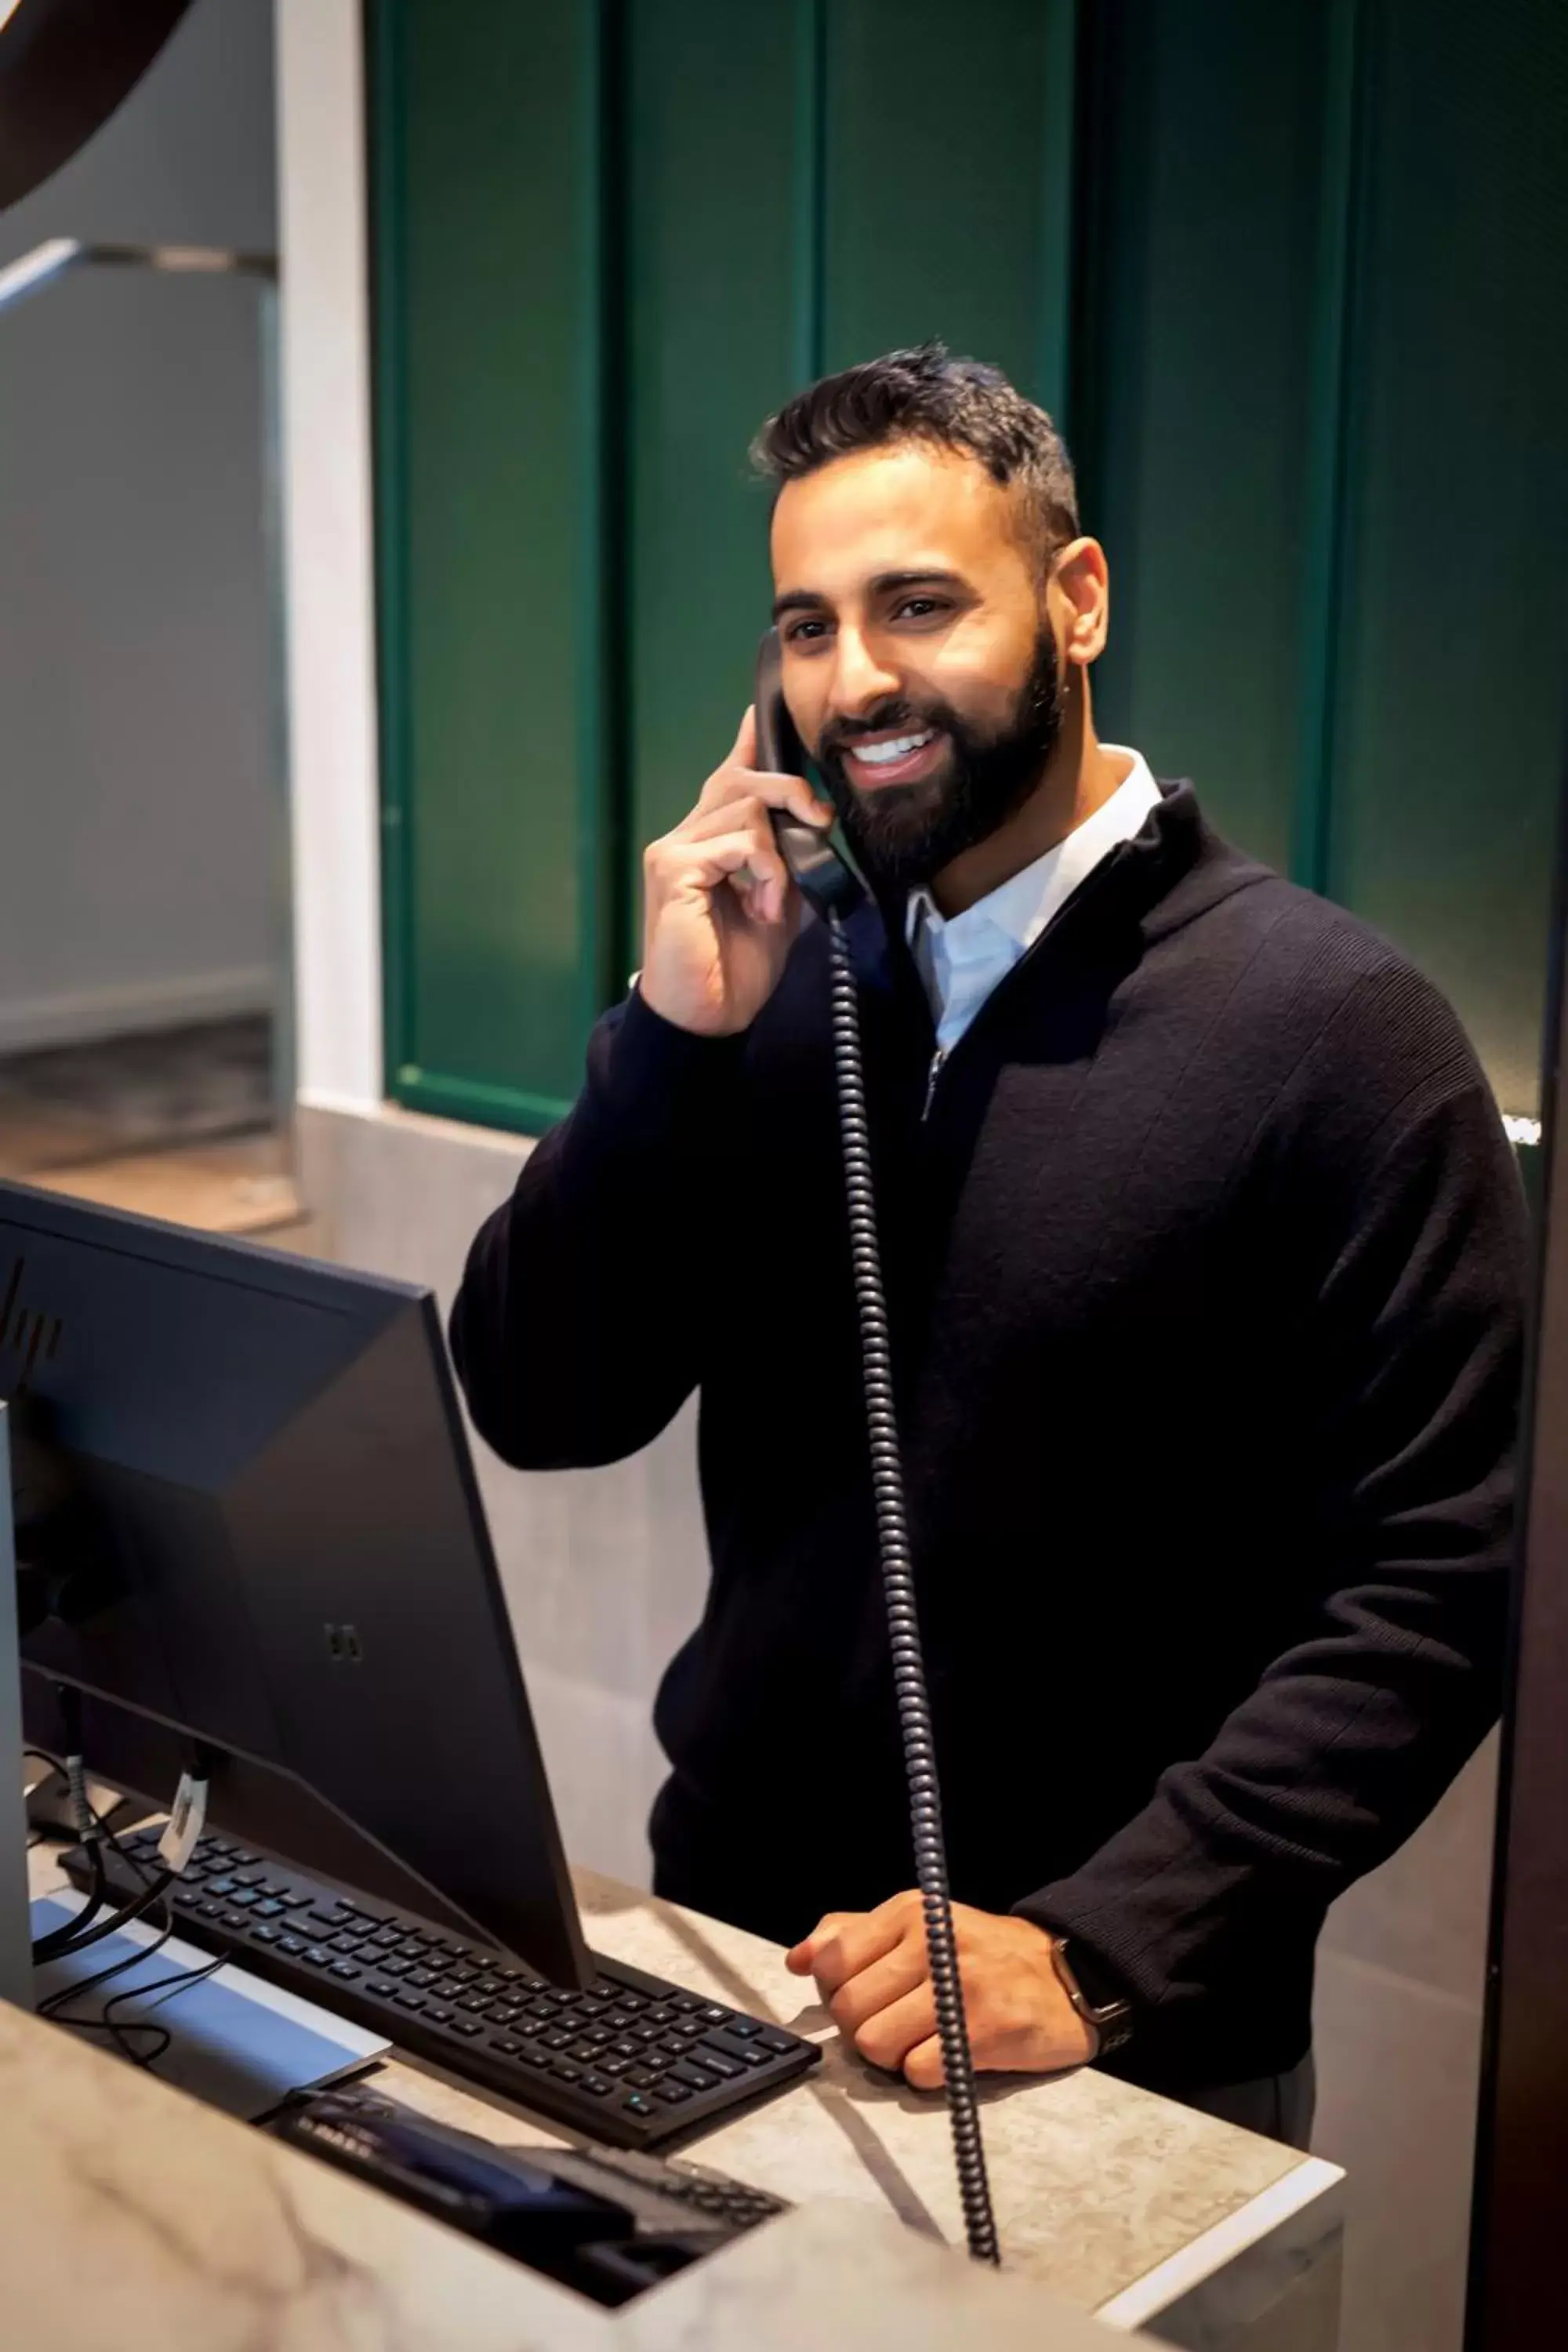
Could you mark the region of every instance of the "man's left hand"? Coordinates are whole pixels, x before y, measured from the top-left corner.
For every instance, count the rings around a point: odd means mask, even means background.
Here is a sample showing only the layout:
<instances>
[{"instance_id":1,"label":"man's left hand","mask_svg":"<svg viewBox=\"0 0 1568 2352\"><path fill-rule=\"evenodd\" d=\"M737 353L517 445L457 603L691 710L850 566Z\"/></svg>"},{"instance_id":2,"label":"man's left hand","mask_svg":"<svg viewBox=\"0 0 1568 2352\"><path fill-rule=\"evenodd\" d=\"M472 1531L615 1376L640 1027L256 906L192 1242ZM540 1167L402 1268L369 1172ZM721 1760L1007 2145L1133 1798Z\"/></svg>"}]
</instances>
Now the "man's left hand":
<instances>
[{"instance_id":1,"label":"man's left hand","mask_svg":"<svg viewBox=\"0 0 1568 2352\"><path fill-rule=\"evenodd\" d=\"M807 1938L786 1954L786 1964L796 1975L813 1975L839 2031L874 2064L903 2074L915 2088L937 2088L943 2077L921 1897L913 1891L897 1895L868 1914L827 1914ZM970 2045L976 2070L1046 2073L1085 2063L1094 2055L1094 2033L1072 2007L1053 1964L1051 1937L1031 1922L953 1904L952 1913Z\"/></svg>"}]
</instances>

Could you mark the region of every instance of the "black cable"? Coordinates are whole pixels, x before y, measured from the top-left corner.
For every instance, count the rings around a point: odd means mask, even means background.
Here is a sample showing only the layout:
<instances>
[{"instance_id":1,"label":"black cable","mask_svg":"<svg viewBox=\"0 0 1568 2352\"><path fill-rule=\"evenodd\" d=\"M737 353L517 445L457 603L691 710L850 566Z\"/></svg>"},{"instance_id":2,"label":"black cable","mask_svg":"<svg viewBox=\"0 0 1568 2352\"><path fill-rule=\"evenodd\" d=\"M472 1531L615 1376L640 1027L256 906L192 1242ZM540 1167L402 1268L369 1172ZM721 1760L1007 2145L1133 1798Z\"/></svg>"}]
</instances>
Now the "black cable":
<instances>
[{"instance_id":1,"label":"black cable","mask_svg":"<svg viewBox=\"0 0 1568 2352\"><path fill-rule=\"evenodd\" d=\"M231 1955L220 1955L199 1966L180 1969L146 1986L128 1988L105 2002L100 2021L115 2038L126 2032L150 2032L162 2036L160 2047L132 2062L147 2068L166 2053L174 2036L169 2028L153 2024L147 2018L121 2022L110 2019L110 2012L121 2002L136 2000L150 2008L160 2007L202 1982L228 1963ZM148 1999L153 1993L160 1996L155 2001Z\"/></svg>"},{"instance_id":2,"label":"black cable","mask_svg":"<svg viewBox=\"0 0 1568 2352\"><path fill-rule=\"evenodd\" d=\"M132 2063L153 2063L164 2053L172 2038L167 2029L156 2026L139 2027L134 2021L128 2024L110 2019L101 2011L97 2016L73 2014L67 2006L157 1954L173 1936L175 1925L172 1911L166 1913L165 1924L151 1944L135 1946L129 1953L85 1979L68 1983L39 2004L37 2013L69 2029L108 2032L121 2054ZM162 2038L144 2061L126 2037L139 2031L145 2031Z\"/></svg>"},{"instance_id":3,"label":"black cable","mask_svg":"<svg viewBox=\"0 0 1568 2352\"><path fill-rule=\"evenodd\" d=\"M833 1035L854 1281L860 1328L873 1486L895 1685L909 1790L916 1881L921 1895L958 2181L969 2252L976 2259L997 2265L1000 2254L987 2175L952 1915L932 1731L921 1644L897 1422L890 1344L881 1270L856 984L846 932L837 912L828 912Z\"/></svg>"},{"instance_id":4,"label":"black cable","mask_svg":"<svg viewBox=\"0 0 1568 2352\"><path fill-rule=\"evenodd\" d=\"M107 1885L100 1841L95 1839L89 1849L92 1874L91 1885L85 1906L59 1927L33 1940L31 1958L35 1967L41 1965L72 1947L79 1936L104 1907L107 1897Z\"/></svg>"}]
</instances>

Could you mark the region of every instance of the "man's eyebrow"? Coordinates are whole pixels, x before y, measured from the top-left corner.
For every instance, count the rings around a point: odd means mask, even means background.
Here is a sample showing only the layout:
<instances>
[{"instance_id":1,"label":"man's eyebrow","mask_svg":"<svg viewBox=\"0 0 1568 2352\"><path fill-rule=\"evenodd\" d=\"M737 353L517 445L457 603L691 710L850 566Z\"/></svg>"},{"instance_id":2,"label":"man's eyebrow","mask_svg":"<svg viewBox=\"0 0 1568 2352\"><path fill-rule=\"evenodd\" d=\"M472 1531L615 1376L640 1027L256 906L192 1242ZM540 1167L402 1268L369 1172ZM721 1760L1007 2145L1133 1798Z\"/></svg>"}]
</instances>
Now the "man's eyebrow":
<instances>
[{"instance_id":1,"label":"man's eyebrow","mask_svg":"<svg viewBox=\"0 0 1568 2352\"><path fill-rule=\"evenodd\" d=\"M967 586L961 574L942 567L883 572L874 576L868 584L871 593L881 595L918 587L938 585L961 588ZM775 622L793 610L818 612L829 609L829 599L820 592L800 589L785 592L775 600L773 610Z\"/></svg>"},{"instance_id":2,"label":"man's eyebrow","mask_svg":"<svg viewBox=\"0 0 1568 2352\"><path fill-rule=\"evenodd\" d=\"M786 592L775 599L773 607L773 617L776 623L789 612L800 610L817 611L827 609L828 600L818 592L802 589Z\"/></svg>"}]
</instances>

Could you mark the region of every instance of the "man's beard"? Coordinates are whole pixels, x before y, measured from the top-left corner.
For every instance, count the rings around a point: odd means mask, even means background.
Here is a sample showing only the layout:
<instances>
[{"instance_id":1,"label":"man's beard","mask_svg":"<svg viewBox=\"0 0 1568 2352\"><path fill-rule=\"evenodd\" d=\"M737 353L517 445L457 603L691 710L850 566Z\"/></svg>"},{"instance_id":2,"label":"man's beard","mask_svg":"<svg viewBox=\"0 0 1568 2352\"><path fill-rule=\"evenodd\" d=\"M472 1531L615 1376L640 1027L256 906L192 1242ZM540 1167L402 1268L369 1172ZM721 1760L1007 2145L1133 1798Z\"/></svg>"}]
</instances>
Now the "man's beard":
<instances>
[{"instance_id":1,"label":"man's beard","mask_svg":"<svg viewBox=\"0 0 1568 2352\"><path fill-rule=\"evenodd\" d=\"M829 726L817 751L817 764L855 856L875 885L893 893L928 883L957 857L1000 828L1022 805L1039 782L1061 733L1065 710L1053 636L1043 629L1011 717L999 732L983 732L944 702L892 698L853 726ZM849 779L843 754L859 738L895 728L921 729L938 728L947 739L947 759L935 775L912 784L859 788Z\"/></svg>"}]
</instances>

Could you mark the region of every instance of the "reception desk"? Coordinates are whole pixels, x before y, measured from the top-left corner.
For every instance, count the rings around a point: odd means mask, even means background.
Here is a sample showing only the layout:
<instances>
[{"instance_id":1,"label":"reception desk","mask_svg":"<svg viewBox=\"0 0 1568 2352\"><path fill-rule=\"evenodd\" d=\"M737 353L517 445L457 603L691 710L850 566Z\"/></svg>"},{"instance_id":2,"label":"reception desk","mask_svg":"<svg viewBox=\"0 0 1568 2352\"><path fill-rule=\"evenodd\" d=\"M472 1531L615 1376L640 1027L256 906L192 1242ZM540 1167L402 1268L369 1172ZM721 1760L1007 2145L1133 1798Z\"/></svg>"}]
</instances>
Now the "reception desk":
<instances>
[{"instance_id":1,"label":"reception desk","mask_svg":"<svg viewBox=\"0 0 1568 2352\"><path fill-rule=\"evenodd\" d=\"M22 2352L120 2352L398 2347L398 2352L592 2352L878 2346L1057 2347L1074 2352L1140 2327L1201 2352L1332 2352L1337 2330L1342 2176L1331 2167L1088 2071L1056 2080L991 2079L984 2088L985 2137L1006 2270L999 2278L939 2242L961 2237L942 2105L877 2078L846 2053L814 1996L765 1941L586 1874L577 1876L587 1934L594 1948L824 2040L825 2063L807 2082L697 2142L693 2156L796 2203L797 2209L613 2315L20 2011L0 2008L0 2271L6 2282L5 2341ZM500 2142L539 2144L552 2136L521 2112L396 2060L379 2077L393 2096ZM54 1875L40 1849L33 1883L43 1893Z\"/></svg>"}]
</instances>

